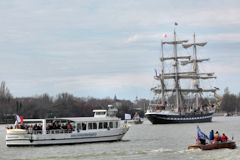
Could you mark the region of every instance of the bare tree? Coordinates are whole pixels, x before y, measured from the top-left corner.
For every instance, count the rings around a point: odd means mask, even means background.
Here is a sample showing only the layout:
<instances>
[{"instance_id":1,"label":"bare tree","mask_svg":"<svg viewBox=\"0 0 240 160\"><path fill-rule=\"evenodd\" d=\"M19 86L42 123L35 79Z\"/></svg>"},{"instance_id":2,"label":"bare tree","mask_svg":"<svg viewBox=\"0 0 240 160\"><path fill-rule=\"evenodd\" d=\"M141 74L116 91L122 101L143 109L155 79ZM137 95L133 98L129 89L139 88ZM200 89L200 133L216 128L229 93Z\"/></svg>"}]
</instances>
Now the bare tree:
<instances>
[{"instance_id":1,"label":"bare tree","mask_svg":"<svg viewBox=\"0 0 240 160\"><path fill-rule=\"evenodd\" d=\"M12 96L9 90L6 86L6 85L5 81L3 81L1 82L0 91L0 101L11 101L9 100L13 97Z\"/></svg>"}]
</instances>

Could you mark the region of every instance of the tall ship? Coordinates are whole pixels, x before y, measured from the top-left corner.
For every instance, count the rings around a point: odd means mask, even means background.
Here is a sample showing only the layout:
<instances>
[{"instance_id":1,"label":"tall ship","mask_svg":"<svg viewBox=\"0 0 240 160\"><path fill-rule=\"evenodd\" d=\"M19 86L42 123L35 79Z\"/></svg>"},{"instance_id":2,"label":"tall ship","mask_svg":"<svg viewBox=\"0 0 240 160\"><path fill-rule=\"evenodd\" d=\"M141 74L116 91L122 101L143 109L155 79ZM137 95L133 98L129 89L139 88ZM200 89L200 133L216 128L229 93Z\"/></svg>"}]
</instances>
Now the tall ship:
<instances>
[{"instance_id":1,"label":"tall ship","mask_svg":"<svg viewBox=\"0 0 240 160\"><path fill-rule=\"evenodd\" d=\"M202 88L199 81L210 79L214 79L217 77L212 73L203 73L199 71L200 65L198 64L210 60L208 59L202 59L198 58L197 53L197 47L204 47L208 42L196 42L195 33L193 34L193 43L188 43L188 40L178 40L175 30L174 31L173 41L161 41L161 56L160 60L161 64L160 69L160 74L156 70L156 75L153 77L158 81L158 85L151 89L156 95L157 99L150 103L147 111L145 115L151 122L153 124L185 123L212 122L212 117L215 111L215 107L213 102L209 102L209 98L204 98L205 93L210 93L215 96L218 88L214 87L210 88ZM186 49L192 48L194 52L189 55L182 55L178 54L178 47L182 47ZM173 46L173 54L169 56L165 54L164 50L167 45ZM185 84L190 83L190 86Z\"/></svg>"}]
</instances>

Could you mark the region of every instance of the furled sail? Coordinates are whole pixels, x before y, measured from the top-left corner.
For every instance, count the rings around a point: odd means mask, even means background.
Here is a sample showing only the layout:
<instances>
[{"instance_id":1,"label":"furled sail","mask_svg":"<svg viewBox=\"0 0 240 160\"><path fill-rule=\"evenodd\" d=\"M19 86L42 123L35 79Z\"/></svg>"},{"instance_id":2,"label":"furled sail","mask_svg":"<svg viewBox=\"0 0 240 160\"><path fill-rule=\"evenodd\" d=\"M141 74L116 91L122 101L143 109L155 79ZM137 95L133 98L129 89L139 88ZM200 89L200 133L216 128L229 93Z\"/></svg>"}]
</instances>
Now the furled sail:
<instances>
[{"instance_id":1,"label":"furled sail","mask_svg":"<svg viewBox=\"0 0 240 160\"><path fill-rule=\"evenodd\" d=\"M208 43L207 42L203 42L201 43L193 43L187 44L183 44L181 45L185 48L188 48L194 46L194 45L203 47L204 46Z\"/></svg>"}]
</instances>

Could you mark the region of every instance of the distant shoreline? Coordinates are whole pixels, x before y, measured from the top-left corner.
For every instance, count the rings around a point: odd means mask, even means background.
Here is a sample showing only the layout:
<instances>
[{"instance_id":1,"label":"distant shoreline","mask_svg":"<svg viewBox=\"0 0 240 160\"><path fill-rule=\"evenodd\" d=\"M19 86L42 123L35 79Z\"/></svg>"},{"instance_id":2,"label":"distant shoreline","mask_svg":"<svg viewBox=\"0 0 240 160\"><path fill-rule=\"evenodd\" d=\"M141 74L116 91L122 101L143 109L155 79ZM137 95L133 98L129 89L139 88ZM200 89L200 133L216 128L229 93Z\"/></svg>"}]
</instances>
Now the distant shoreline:
<instances>
[{"instance_id":1,"label":"distant shoreline","mask_svg":"<svg viewBox=\"0 0 240 160\"><path fill-rule=\"evenodd\" d=\"M240 113L231 113L221 112L217 112L219 113L214 113L213 115L214 117L221 116L239 116L240 114Z\"/></svg>"}]
</instances>

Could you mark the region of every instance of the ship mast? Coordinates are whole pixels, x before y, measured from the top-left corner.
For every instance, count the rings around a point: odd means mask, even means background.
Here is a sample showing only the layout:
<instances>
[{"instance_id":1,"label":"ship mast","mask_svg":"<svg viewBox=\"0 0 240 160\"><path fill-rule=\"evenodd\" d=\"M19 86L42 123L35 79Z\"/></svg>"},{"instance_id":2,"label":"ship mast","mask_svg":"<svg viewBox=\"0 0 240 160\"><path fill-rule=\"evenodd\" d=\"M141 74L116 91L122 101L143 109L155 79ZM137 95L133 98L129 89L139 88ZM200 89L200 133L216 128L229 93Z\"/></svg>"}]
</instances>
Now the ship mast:
<instances>
[{"instance_id":1,"label":"ship mast","mask_svg":"<svg viewBox=\"0 0 240 160\"><path fill-rule=\"evenodd\" d=\"M173 43L174 54L175 60L174 68L175 76L175 81L176 97L176 106L178 111L180 111L180 106L179 108L180 104L181 99L180 101L180 99L181 95L180 97L179 87L180 89L179 83L179 79L178 75L179 69L179 63L177 57L177 43ZM174 29L174 42L176 42L176 33Z\"/></svg>"},{"instance_id":2,"label":"ship mast","mask_svg":"<svg viewBox=\"0 0 240 160\"><path fill-rule=\"evenodd\" d=\"M196 107L199 107L199 101L200 93L205 92L213 92L215 93L217 89L208 89L202 90L204 89L200 88L200 83L199 79L208 79L215 78L217 77L213 76L215 74L213 73L199 73L199 68L198 63L205 61L207 61L210 59L198 59L197 54L197 46L203 47L204 46L208 43L207 42L203 42L199 43L196 42L196 37L194 32L193 39L193 43L187 44L183 44L183 47L186 48L193 47L193 56L192 60L188 61L184 61L183 60L182 65L184 65L192 63L192 66L193 72L192 76L196 78L192 78L193 80L193 90L195 90L197 91L195 95ZM203 75L205 76L202 76Z\"/></svg>"},{"instance_id":3,"label":"ship mast","mask_svg":"<svg viewBox=\"0 0 240 160\"><path fill-rule=\"evenodd\" d=\"M162 65L162 71L160 76L156 77L156 78L161 80L161 87L160 91L162 95L162 103L164 103L164 92L169 90L165 88L164 83L164 79L174 79L175 87L171 91L175 92L176 95L175 100L175 105L179 113L180 111L181 113L181 108L180 106L182 105L180 84L179 83L180 75L183 75L184 73L179 72L179 59L190 59L190 56L178 56L177 51L177 45L188 42L188 40L177 40L176 33L174 29L174 36L173 41L162 41L162 55L161 59ZM164 57L163 50L163 46L164 44L168 44L173 45L173 56L171 57ZM164 73L164 61L166 60L173 60L174 62L173 61L174 72L172 73ZM156 91L159 89L153 89Z\"/></svg>"},{"instance_id":4,"label":"ship mast","mask_svg":"<svg viewBox=\"0 0 240 160\"><path fill-rule=\"evenodd\" d=\"M176 110L180 113L184 113L184 110L181 109L184 107L182 93L186 94L190 93L194 93L195 97L196 104L196 107L199 107L199 102L200 94L204 92L211 92L215 93L217 89L216 88L206 89L200 88L200 79L207 79L216 78L213 73L200 73L198 63L205 61L207 61L210 59L198 59L197 54L197 47L199 46L203 46L207 44L206 42L200 43L196 42L195 34L194 33L193 43L187 44L188 40L177 40L177 38L175 30L174 29L174 34L173 41L162 41L161 44L161 59L160 57L161 63L161 72L160 74L156 74L155 79L160 81L161 82L160 87L157 86L151 89L157 94L161 94L161 105L165 106L164 105L165 99L165 94L166 92L170 92L174 93L175 97L174 104ZM185 48L193 47L193 56L178 56L177 49L178 45L182 45ZM189 79L193 80L193 88L188 89L182 88L180 86L180 80L184 80L182 79ZM173 52L172 56L168 57L165 56L164 53L163 49L164 45L173 45ZM172 61L173 65L173 72L168 72L166 74L164 69L165 61ZM187 64L192 64L192 71L188 71L186 72L180 71L180 65L189 65ZM165 81L171 79L175 82L173 88L167 88L165 85Z\"/></svg>"},{"instance_id":5,"label":"ship mast","mask_svg":"<svg viewBox=\"0 0 240 160\"><path fill-rule=\"evenodd\" d=\"M163 46L163 42L161 42L161 58L160 58L162 66L161 64L162 71L161 69L161 75L160 79L162 91L161 94L162 99L161 97L161 103L163 107L165 104L165 96L164 98L165 94L165 91L164 93L165 88L164 79L164 57Z\"/></svg>"},{"instance_id":6,"label":"ship mast","mask_svg":"<svg viewBox=\"0 0 240 160\"><path fill-rule=\"evenodd\" d=\"M194 32L193 39L193 73L194 71L195 75L198 75L199 73L198 65L197 60L197 50L195 37L195 33ZM200 88L200 83L199 79L195 79L193 82L193 88L198 89L196 88ZM194 95L196 96L196 107L200 106L199 105L199 94Z\"/></svg>"}]
</instances>

